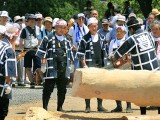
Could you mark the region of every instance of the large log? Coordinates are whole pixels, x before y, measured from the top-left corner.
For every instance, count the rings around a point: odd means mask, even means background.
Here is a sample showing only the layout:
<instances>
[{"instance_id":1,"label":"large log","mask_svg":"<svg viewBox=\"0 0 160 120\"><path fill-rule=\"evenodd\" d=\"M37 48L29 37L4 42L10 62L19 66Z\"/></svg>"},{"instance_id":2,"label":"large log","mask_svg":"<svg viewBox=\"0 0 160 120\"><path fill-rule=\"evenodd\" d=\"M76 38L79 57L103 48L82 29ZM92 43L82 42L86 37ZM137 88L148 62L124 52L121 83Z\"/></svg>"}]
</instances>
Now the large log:
<instances>
[{"instance_id":1,"label":"large log","mask_svg":"<svg viewBox=\"0 0 160 120\"><path fill-rule=\"evenodd\" d=\"M149 115L141 116L143 115L139 116L124 116L120 119L123 120L160 120L160 115L148 116Z\"/></svg>"},{"instance_id":2,"label":"large log","mask_svg":"<svg viewBox=\"0 0 160 120\"><path fill-rule=\"evenodd\" d=\"M160 106L160 71L152 72L154 71L140 70L109 70L97 68L84 68L82 69L77 69L75 73L74 78L72 90L72 96L76 97L87 98L101 98L106 99L119 100L126 101L134 103L139 106Z\"/></svg>"}]
</instances>

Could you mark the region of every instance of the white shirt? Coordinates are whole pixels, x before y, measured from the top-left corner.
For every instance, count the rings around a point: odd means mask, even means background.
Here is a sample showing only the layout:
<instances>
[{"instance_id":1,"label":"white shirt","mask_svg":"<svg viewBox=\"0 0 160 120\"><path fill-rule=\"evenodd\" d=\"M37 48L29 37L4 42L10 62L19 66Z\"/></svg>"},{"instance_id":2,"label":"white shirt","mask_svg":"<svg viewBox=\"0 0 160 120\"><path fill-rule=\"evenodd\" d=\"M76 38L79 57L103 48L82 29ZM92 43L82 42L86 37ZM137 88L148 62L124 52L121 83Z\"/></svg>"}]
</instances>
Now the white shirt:
<instances>
[{"instance_id":1,"label":"white shirt","mask_svg":"<svg viewBox=\"0 0 160 120\"><path fill-rule=\"evenodd\" d=\"M113 51L113 49L117 49L118 48L123 44L125 40L125 35L121 40L115 39L117 40L113 39L115 40L111 40L109 48L109 56Z\"/></svg>"},{"instance_id":2,"label":"white shirt","mask_svg":"<svg viewBox=\"0 0 160 120\"><path fill-rule=\"evenodd\" d=\"M72 38L73 46L74 44L77 48L76 34L77 30L77 23L74 23L74 28L73 26L70 28L68 33ZM82 37L82 34L80 35L81 39L80 37L81 40L83 36L87 34L89 31L88 27L84 24L83 25L83 29L81 28L82 29L81 32L82 30L84 34L83 35ZM85 34L84 32L85 30Z\"/></svg>"},{"instance_id":3,"label":"white shirt","mask_svg":"<svg viewBox=\"0 0 160 120\"><path fill-rule=\"evenodd\" d=\"M94 35L91 35L91 38L93 42L97 42L98 40L98 34Z\"/></svg>"},{"instance_id":4,"label":"white shirt","mask_svg":"<svg viewBox=\"0 0 160 120\"><path fill-rule=\"evenodd\" d=\"M63 41L64 40L64 36L62 35L63 36L59 36L55 34L55 35L59 41Z\"/></svg>"},{"instance_id":5,"label":"white shirt","mask_svg":"<svg viewBox=\"0 0 160 120\"><path fill-rule=\"evenodd\" d=\"M158 41L160 41L160 37L157 38L153 37L155 42Z\"/></svg>"}]
</instances>

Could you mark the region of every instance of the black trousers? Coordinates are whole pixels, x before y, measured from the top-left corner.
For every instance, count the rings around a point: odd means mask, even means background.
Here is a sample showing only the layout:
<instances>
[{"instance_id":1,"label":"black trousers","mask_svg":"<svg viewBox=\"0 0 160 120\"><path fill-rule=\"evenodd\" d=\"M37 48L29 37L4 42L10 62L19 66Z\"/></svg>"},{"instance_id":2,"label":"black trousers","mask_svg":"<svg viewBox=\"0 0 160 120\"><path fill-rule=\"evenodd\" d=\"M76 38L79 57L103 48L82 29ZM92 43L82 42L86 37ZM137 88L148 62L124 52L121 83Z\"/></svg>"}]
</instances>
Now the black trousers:
<instances>
[{"instance_id":1,"label":"black trousers","mask_svg":"<svg viewBox=\"0 0 160 120\"><path fill-rule=\"evenodd\" d=\"M142 115L146 115L146 107L140 107L141 116ZM158 114L160 114L160 107L158 107Z\"/></svg>"},{"instance_id":2,"label":"black trousers","mask_svg":"<svg viewBox=\"0 0 160 120\"><path fill-rule=\"evenodd\" d=\"M65 77L65 73L63 72L59 72L58 74L58 78L52 79L46 79L44 83L43 93L42 97L43 101L43 108L47 110L49 100L52 92L53 92L55 85L57 86L57 108L60 107L62 108L63 102L64 104L65 96L65 95L67 91L66 87L67 83L67 79Z\"/></svg>"},{"instance_id":3,"label":"black trousers","mask_svg":"<svg viewBox=\"0 0 160 120\"><path fill-rule=\"evenodd\" d=\"M5 97L0 97L0 120L4 120L8 113L9 101L9 99Z\"/></svg>"}]
</instances>

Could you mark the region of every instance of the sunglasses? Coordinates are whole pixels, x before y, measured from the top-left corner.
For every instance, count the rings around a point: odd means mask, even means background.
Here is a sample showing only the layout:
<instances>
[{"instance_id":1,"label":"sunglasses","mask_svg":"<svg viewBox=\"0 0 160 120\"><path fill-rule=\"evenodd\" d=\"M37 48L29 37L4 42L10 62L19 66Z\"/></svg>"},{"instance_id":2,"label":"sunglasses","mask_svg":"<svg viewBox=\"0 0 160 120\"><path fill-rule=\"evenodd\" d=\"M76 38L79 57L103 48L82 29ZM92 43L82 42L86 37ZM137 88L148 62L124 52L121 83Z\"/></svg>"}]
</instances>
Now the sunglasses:
<instances>
[{"instance_id":1,"label":"sunglasses","mask_svg":"<svg viewBox=\"0 0 160 120\"><path fill-rule=\"evenodd\" d=\"M42 21L42 19L36 19L36 21Z\"/></svg>"}]
</instances>

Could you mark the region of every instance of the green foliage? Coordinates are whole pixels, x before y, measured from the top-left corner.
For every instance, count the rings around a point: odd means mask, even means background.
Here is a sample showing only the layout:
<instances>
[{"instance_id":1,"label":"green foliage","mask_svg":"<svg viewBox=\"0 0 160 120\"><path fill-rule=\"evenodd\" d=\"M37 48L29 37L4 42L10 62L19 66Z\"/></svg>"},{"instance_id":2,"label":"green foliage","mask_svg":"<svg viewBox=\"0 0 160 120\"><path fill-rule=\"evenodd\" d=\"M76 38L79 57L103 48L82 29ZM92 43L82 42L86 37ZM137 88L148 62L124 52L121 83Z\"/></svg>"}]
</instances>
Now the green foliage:
<instances>
[{"instance_id":1,"label":"green foliage","mask_svg":"<svg viewBox=\"0 0 160 120\"><path fill-rule=\"evenodd\" d=\"M82 12L84 12L84 8L86 5L87 0L0 0L0 11L3 10L7 10L12 18L17 15L25 15L25 13L33 13L39 12L43 14L45 18L45 16L50 16L54 18L56 17L66 19L64 20L69 20L73 15ZM92 5L94 8L94 9L98 10L99 14L99 19L102 19L107 8L107 3L100 0L90 0L92 1ZM140 7L137 1L138 0L130 0L131 6L134 10L137 15L141 17L143 17ZM120 8L122 11L123 9L123 4L125 0L108 0L106 1L110 1L115 5L113 6ZM160 1L158 0L153 0L152 5L154 8L158 8L160 11ZM5 1L5 5L4 3Z\"/></svg>"}]
</instances>

